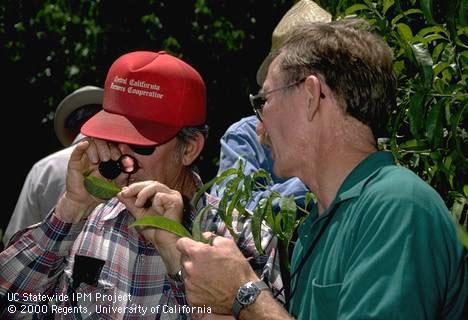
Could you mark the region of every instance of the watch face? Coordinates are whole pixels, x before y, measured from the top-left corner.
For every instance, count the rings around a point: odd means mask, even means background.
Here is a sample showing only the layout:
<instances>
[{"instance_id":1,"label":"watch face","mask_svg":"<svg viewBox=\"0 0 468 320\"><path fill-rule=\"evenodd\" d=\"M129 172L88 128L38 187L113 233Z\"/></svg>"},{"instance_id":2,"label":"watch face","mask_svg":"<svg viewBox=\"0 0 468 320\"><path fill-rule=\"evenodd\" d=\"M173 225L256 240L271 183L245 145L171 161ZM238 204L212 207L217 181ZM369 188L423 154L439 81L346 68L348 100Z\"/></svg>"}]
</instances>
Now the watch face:
<instances>
[{"instance_id":1,"label":"watch face","mask_svg":"<svg viewBox=\"0 0 468 320\"><path fill-rule=\"evenodd\" d=\"M248 305L252 303L255 299L258 294L258 289L250 283L247 283L247 284L241 287L238 292L237 297L238 302L243 305Z\"/></svg>"}]
</instances>

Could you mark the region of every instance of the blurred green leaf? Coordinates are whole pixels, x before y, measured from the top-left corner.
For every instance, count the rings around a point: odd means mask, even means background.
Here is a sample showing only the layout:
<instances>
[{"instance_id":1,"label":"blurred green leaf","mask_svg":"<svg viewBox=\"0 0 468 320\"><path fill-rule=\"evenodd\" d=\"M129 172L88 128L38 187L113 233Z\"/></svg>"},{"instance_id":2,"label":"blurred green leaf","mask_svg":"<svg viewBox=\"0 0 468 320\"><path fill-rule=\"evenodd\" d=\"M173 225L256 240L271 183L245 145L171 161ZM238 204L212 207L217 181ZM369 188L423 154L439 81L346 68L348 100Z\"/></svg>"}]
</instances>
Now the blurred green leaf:
<instances>
[{"instance_id":1,"label":"blurred green leaf","mask_svg":"<svg viewBox=\"0 0 468 320\"><path fill-rule=\"evenodd\" d=\"M104 200L108 200L116 196L122 189L114 183L94 176L88 175L84 177L84 186L88 193L97 198Z\"/></svg>"},{"instance_id":2,"label":"blurred green leaf","mask_svg":"<svg viewBox=\"0 0 468 320\"><path fill-rule=\"evenodd\" d=\"M435 103L432 107L427 117L426 128L426 134L428 138L431 142L435 148L439 148L442 138L443 116L442 107L440 103Z\"/></svg>"},{"instance_id":3,"label":"blurred green leaf","mask_svg":"<svg viewBox=\"0 0 468 320\"><path fill-rule=\"evenodd\" d=\"M408 118L410 123L410 129L413 136L419 137L419 132L422 127L423 121L424 110L425 100L426 93L419 91L414 94L410 99L408 114Z\"/></svg>"},{"instance_id":4,"label":"blurred green leaf","mask_svg":"<svg viewBox=\"0 0 468 320\"><path fill-rule=\"evenodd\" d=\"M456 225L458 237L465 248L468 249L468 232L462 228L463 227L458 224Z\"/></svg>"},{"instance_id":5,"label":"blurred green leaf","mask_svg":"<svg viewBox=\"0 0 468 320\"><path fill-rule=\"evenodd\" d=\"M420 0L420 3L421 9L427 21L432 24L435 24L432 13L432 0Z\"/></svg>"}]
</instances>

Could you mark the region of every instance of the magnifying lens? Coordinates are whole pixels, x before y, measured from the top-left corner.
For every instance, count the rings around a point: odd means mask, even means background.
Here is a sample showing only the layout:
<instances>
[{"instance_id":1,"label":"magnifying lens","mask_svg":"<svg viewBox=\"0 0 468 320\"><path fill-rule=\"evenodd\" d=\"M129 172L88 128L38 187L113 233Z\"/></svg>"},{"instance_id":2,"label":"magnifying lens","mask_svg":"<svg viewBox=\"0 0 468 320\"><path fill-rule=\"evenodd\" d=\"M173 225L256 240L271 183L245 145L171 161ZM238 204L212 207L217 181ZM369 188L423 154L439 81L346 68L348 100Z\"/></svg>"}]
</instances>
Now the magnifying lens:
<instances>
[{"instance_id":1,"label":"magnifying lens","mask_svg":"<svg viewBox=\"0 0 468 320\"><path fill-rule=\"evenodd\" d=\"M126 154L120 156L119 160L111 160L99 163L98 169L101 175L106 178L112 180L118 177L122 173L130 175L136 173L140 168L137 161L133 156Z\"/></svg>"}]
</instances>

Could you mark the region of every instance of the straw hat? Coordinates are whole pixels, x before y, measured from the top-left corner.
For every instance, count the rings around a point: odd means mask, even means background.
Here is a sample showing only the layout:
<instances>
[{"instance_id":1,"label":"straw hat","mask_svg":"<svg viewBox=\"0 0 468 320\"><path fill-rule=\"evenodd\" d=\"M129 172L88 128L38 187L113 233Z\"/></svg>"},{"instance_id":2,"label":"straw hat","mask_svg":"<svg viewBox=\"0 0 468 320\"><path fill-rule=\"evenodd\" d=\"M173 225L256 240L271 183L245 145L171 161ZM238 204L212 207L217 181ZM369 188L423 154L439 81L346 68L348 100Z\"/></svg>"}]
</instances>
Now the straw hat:
<instances>
[{"instance_id":1,"label":"straw hat","mask_svg":"<svg viewBox=\"0 0 468 320\"><path fill-rule=\"evenodd\" d=\"M307 23L316 22L329 22L333 19L330 13L329 13L314 2L310 0L301 0L288 10L275 28L272 35L272 44L270 52L261 65L257 72L257 83L262 86L266 76L271 60L272 52L281 46L296 27Z\"/></svg>"},{"instance_id":2,"label":"straw hat","mask_svg":"<svg viewBox=\"0 0 468 320\"><path fill-rule=\"evenodd\" d=\"M102 108L103 93L103 89L95 86L84 86L71 93L62 100L55 111L54 122L54 127L55 133L62 145L66 147L72 144L73 141L78 134L81 124L90 116ZM73 124L71 127L69 123Z\"/></svg>"}]
</instances>

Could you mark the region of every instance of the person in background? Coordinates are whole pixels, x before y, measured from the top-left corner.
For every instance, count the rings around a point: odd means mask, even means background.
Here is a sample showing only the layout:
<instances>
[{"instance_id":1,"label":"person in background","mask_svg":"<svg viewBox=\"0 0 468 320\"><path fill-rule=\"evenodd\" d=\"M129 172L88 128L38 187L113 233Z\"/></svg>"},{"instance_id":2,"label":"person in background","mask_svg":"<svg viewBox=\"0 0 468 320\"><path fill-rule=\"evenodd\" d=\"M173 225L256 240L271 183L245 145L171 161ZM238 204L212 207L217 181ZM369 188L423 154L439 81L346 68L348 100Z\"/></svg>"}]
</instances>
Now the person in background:
<instances>
[{"instance_id":1,"label":"person in background","mask_svg":"<svg viewBox=\"0 0 468 320\"><path fill-rule=\"evenodd\" d=\"M162 319L214 319L209 308L194 308L187 304L184 287L179 274L179 257L164 260L176 252L175 245L178 236L161 229L128 227L137 219L150 215L160 215L175 220L191 230L195 214L205 205L216 201L207 194L194 208L190 201L203 183L191 166L202 151L207 133L206 118L206 91L203 79L195 69L183 61L164 52L137 51L123 55L113 63L108 73L104 87L103 110L92 117L82 126L81 131L87 138L76 145L68 162L66 190L51 213L40 224L27 228L13 237L9 246L0 255L0 294L4 304L8 304L7 297L17 293L21 297L28 294L65 295L68 299L40 302L48 305L50 311L54 305L70 311L66 314L38 314L39 318L81 319L114 318ZM112 181L123 189L117 196L105 201L93 197L85 187L84 174L90 174L95 177L107 176L102 167L112 160L119 162L121 171ZM275 243L271 234L264 234L265 256L260 257L257 272L274 288L280 289L280 278L274 268ZM213 230L222 235L229 234L214 208L205 214L200 230ZM236 242L246 256L255 260L257 256L247 228L238 225L241 231ZM183 203L180 212L165 206L166 199L175 197ZM101 297L118 297L109 300Z\"/></svg>"},{"instance_id":2,"label":"person in background","mask_svg":"<svg viewBox=\"0 0 468 320\"><path fill-rule=\"evenodd\" d=\"M54 118L54 128L56 136L65 148L47 156L34 164L27 175L13 213L11 217L3 238L3 243L6 247L10 238L18 231L43 220L54 206L59 198L65 190L65 179L68 160L76 142L84 136L79 134L81 125L88 119L97 112L102 109L102 103L103 89L98 87L88 85L76 90L64 98L57 107Z\"/></svg>"},{"instance_id":3,"label":"person in background","mask_svg":"<svg viewBox=\"0 0 468 320\"><path fill-rule=\"evenodd\" d=\"M390 114L396 107L396 79L393 72L392 51L382 39L371 32L365 22L346 19L329 23L314 23L296 28L281 46L268 57L266 78L259 93L251 97L252 105L260 121L256 129L272 152L275 174L284 177L297 176L316 194L318 202L299 228L291 265L291 291L288 311L274 299L267 286L257 277L231 240L212 236L210 245L183 238L177 241L188 300L192 305L210 305L215 312L234 315L236 319L318 319L466 319L465 309L468 298L468 275L464 249L458 238L449 211L436 191L411 171L395 164L391 153L377 150L377 139L384 131ZM228 271L222 274L214 271L219 269Z\"/></svg>"},{"instance_id":4,"label":"person in background","mask_svg":"<svg viewBox=\"0 0 468 320\"><path fill-rule=\"evenodd\" d=\"M272 180L271 185L267 186L269 190L253 190L250 202L245 205L247 209L252 210L262 198L266 197L272 191L277 192L283 196L294 195L297 206L304 207L304 197L306 192L309 192L308 188L296 177L286 179L276 176L273 171L273 161L270 150L259 142L259 138L256 133L257 117L253 116L243 118L232 125L225 132L220 141L221 148L218 174L230 168L234 168L240 158L245 162L244 173L247 174L263 169L270 173ZM294 28L300 25L313 22L331 22L331 14L319 6L315 2L308 0L301 0L288 10L276 26L272 34L271 47L270 52L276 50L284 41ZM228 180L222 184L212 188L211 194L220 198L224 193L225 186ZM262 86L264 80L265 66L262 64L257 73L257 81L258 85Z\"/></svg>"}]
</instances>

